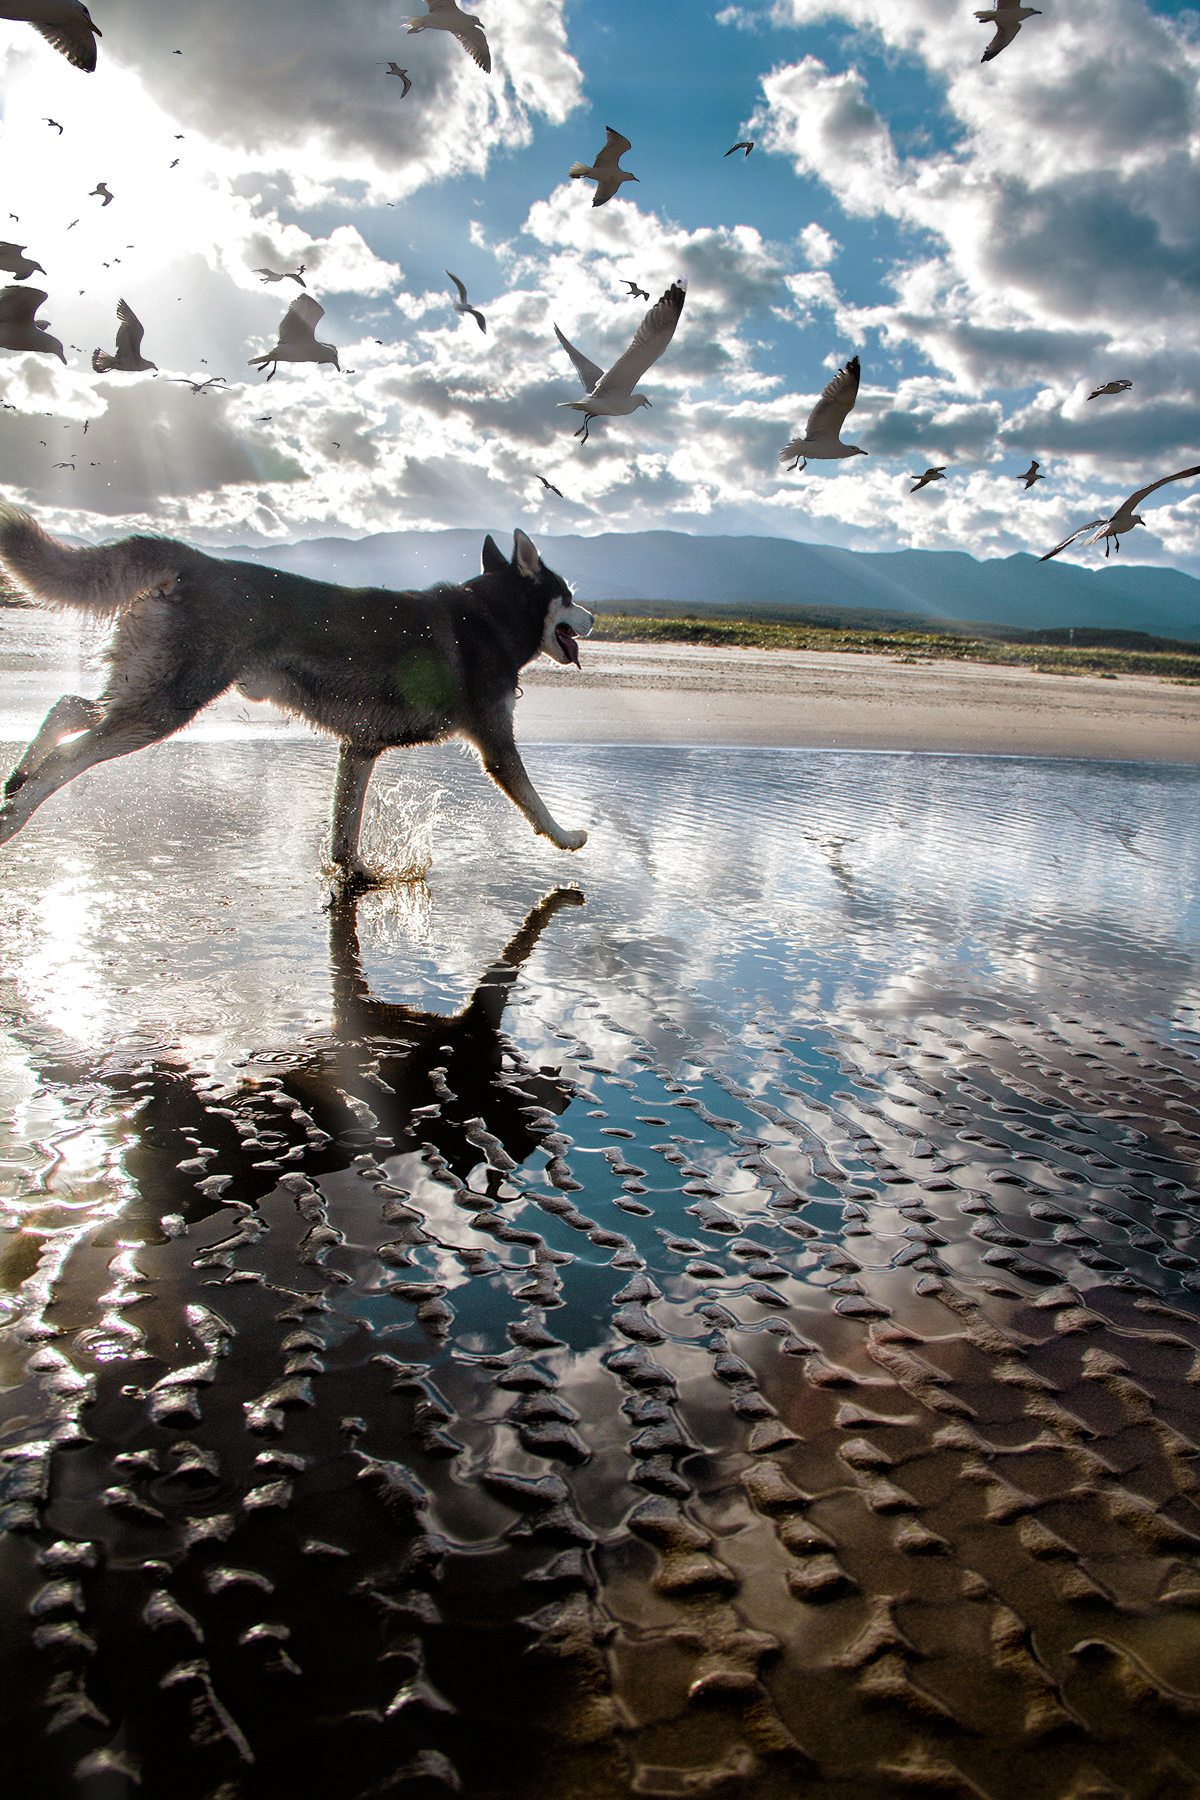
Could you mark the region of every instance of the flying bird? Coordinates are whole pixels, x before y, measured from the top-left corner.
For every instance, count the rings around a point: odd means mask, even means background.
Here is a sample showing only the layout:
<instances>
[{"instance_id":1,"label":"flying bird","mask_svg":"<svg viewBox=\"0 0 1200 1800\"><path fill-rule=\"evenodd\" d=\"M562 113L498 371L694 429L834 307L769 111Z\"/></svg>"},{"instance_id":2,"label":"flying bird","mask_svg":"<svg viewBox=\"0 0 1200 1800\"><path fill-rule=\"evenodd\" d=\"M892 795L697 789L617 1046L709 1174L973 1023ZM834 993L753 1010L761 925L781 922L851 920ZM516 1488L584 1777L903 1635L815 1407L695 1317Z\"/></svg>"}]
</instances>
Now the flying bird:
<instances>
[{"instance_id":1,"label":"flying bird","mask_svg":"<svg viewBox=\"0 0 1200 1800\"><path fill-rule=\"evenodd\" d=\"M1038 481L1046 478L1039 473L1040 465L1035 458L1031 463L1029 469L1022 475L1015 478L1024 482L1027 491Z\"/></svg>"},{"instance_id":2,"label":"flying bird","mask_svg":"<svg viewBox=\"0 0 1200 1800\"><path fill-rule=\"evenodd\" d=\"M64 128L58 121L45 116L43 121L49 126L56 129L62 136Z\"/></svg>"},{"instance_id":3,"label":"flying bird","mask_svg":"<svg viewBox=\"0 0 1200 1800\"><path fill-rule=\"evenodd\" d=\"M1032 16L1042 16L1039 10L1025 7L1012 0L997 0L992 9L984 11L977 11L974 16L982 22L996 25L995 34L980 60L985 63L993 59L1013 41L1025 20Z\"/></svg>"},{"instance_id":4,"label":"flying bird","mask_svg":"<svg viewBox=\"0 0 1200 1800\"><path fill-rule=\"evenodd\" d=\"M736 143L728 150L723 155L727 157L733 154L738 150L744 151L746 158L750 154L754 147L754 140L744 140Z\"/></svg>"},{"instance_id":5,"label":"flying bird","mask_svg":"<svg viewBox=\"0 0 1200 1800\"><path fill-rule=\"evenodd\" d=\"M1085 532L1095 529L1095 536L1086 541L1090 546L1104 539L1106 559L1112 548L1119 552L1119 537L1145 521L1134 509L1153 491L1172 482L1200 475L1200 464L1150 483L1128 497L1109 518L1094 520L1079 528L1039 560L1045 561L1057 555Z\"/></svg>"},{"instance_id":6,"label":"flying bird","mask_svg":"<svg viewBox=\"0 0 1200 1800\"><path fill-rule=\"evenodd\" d=\"M116 310L119 323L116 338L116 354L110 354L99 348L94 349L91 368L98 373L111 371L136 372L158 369L156 365L141 356L143 326L124 299L119 299Z\"/></svg>"},{"instance_id":7,"label":"flying bird","mask_svg":"<svg viewBox=\"0 0 1200 1800\"><path fill-rule=\"evenodd\" d=\"M537 478L542 484L544 488L553 493L560 498L564 498L560 490L550 482L543 475L538 474Z\"/></svg>"},{"instance_id":8,"label":"flying bird","mask_svg":"<svg viewBox=\"0 0 1200 1800\"><path fill-rule=\"evenodd\" d=\"M303 278L307 266L302 264L296 271L287 271L277 272L266 267L256 268L252 272L259 273L263 280L263 284L280 282L284 279L291 279L304 289L307 285Z\"/></svg>"},{"instance_id":9,"label":"flying bird","mask_svg":"<svg viewBox=\"0 0 1200 1800\"><path fill-rule=\"evenodd\" d=\"M411 33L427 29L440 29L453 33L467 53L486 74L491 71L491 57L485 34L478 18L460 11L455 0L427 0L428 15L407 20L407 30Z\"/></svg>"},{"instance_id":10,"label":"flying bird","mask_svg":"<svg viewBox=\"0 0 1200 1800\"><path fill-rule=\"evenodd\" d=\"M89 192L89 197L97 196L102 198L102 205L106 207L115 197L109 189L105 181L100 181L94 189Z\"/></svg>"},{"instance_id":11,"label":"flying bird","mask_svg":"<svg viewBox=\"0 0 1200 1800\"><path fill-rule=\"evenodd\" d=\"M76 67L86 72L95 71L97 57L95 39L103 34L91 19L86 7L77 0L0 0L0 18L30 23L52 46L63 54Z\"/></svg>"},{"instance_id":12,"label":"flying bird","mask_svg":"<svg viewBox=\"0 0 1200 1800\"><path fill-rule=\"evenodd\" d=\"M33 271L45 272L42 266L25 255L25 247L5 242L0 242L0 269L13 273L19 281L27 280Z\"/></svg>"},{"instance_id":13,"label":"flying bird","mask_svg":"<svg viewBox=\"0 0 1200 1800\"><path fill-rule=\"evenodd\" d=\"M49 322L36 322L34 315L47 298L45 291L28 288L9 286L0 291L0 347L15 351L32 351L55 355L65 363L66 359L61 342L49 335Z\"/></svg>"},{"instance_id":14,"label":"flying bird","mask_svg":"<svg viewBox=\"0 0 1200 1800\"><path fill-rule=\"evenodd\" d=\"M911 494L934 482L945 478L945 466L928 468L922 475L909 477L915 482L915 486L910 489Z\"/></svg>"},{"instance_id":15,"label":"flying bird","mask_svg":"<svg viewBox=\"0 0 1200 1800\"><path fill-rule=\"evenodd\" d=\"M1114 395L1130 390L1133 385L1132 380L1122 379L1109 381L1093 390L1087 397L1089 401L1104 395Z\"/></svg>"},{"instance_id":16,"label":"flying bird","mask_svg":"<svg viewBox=\"0 0 1200 1800\"><path fill-rule=\"evenodd\" d=\"M169 378L172 382L189 386L193 394L204 394L208 388L218 383L227 385L226 378L215 376L211 376L200 382L195 382L187 378Z\"/></svg>"},{"instance_id":17,"label":"flying bird","mask_svg":"<svg viewBox=\"0 0 1200 1800\"><path fill-rule=\"evenodd\" d=\"M779 461L789 463L790 469L807 467L808 461L841 459L868 452L841 442L840 431L857 398L861 374L859 357L855 354L826 386L808 418L803 436L795 438L780 452Z\"/></svg>"},{"instance_id":18,"label":"flying bird","mask_svg":"<svg viewBox=\"0 0 1200 1800\"><path fill-rule=\"evenodd\" d=\"M622 278L624 284L629 290L630 297L649 300L650 296L648 291L642 288L635 282L626 278Z\"/></svg>"},{"instance_id":19,"label":"flying bird","mask_svg":"<svg viewBox=\"0 0 1200 1800\"><path fill-rule=\"evenodd\" d=\"M646 313L629 347L606 373L568 342L555 324L555 332L559 342L569 355L582 381L586 396L585 400L561 402L557 404L585 413L584 424L574 435L587 442L591 420L598 416L625 416L651 403L647 397L632 392L637 382L665 351L673 336L684 306L687 281L683 278L672 285Z\"/></svg>"},{"instance_id":20,"label":"flying bird","mask_svg":"<svg viewBox=\"0 0 1200 1800\"><path fill-rule=\"evenodd\" d=\"M581 162L574 163L569 170L570 179L592 179L598 184L591 205L597 207L606 203L616 194L621 184L626 181L636 181L640 179L620 167L619 158L632 148L630 142L612 128L606 127L606 144L596 156L594 166L589 167Z\"/></svg>"},{"instance_id":21,"label":"flying bird","mask_svg":"<svg viewBox=\"0 0 1200 1800\"><path fill-rule=\"evenodd\" d=\"M51 466L55 469L68 468L75 471L76 465L74 462L60 461Z\"/></svg>"},{"instance_id":22,"label":"flying bird","mask_svg":"<svg viewBox=\"0 0 1200 1800\"><path fill-rule=\"evenodd\" d=\"M169 168L172 169L178 166L180 158L176 158L169 164Z\"/></svg>"},{"instance_id":23,"label":"flying bird","mask_svg":"<svg viewBox=\"0 0 1200 1800\"><path fill-rule=\"evenodd\" d=\"M280 323L277 345L262 355L248 360L248 365L262 369L268 362L273 365L268 380L273 379L279 360L299 362L330 363L340 369L336 347L315 340L315 329L325 310L307 293L296 298Z\"/></svg>"},{"instance_id":24,"label":"flying bird","mask_svg":"<svg viewBox=\"0 0 1200 1800\"><path fill-rule=\"evenodd\" d=\"M472 316L478 324L481 330L486 333L486 321L483 314L469 304L467 291L462 281L457 276L446 270L448 276L454 284L458 292L459 300L453 303L455 312L461 316Z\"/></svg>"},{"instance_id":25,"label":"flying bird","mask_svg":"<svg viewBox=\"0 0 1200 1800\"><path fill-rule=\"evenodd\" d=\"M406 96L413 84L406 70L399 67L395 62L391 61L386 66L386 72L390 75L400 78L403 84L402 97Z\"/></svg>"}]
</instances>

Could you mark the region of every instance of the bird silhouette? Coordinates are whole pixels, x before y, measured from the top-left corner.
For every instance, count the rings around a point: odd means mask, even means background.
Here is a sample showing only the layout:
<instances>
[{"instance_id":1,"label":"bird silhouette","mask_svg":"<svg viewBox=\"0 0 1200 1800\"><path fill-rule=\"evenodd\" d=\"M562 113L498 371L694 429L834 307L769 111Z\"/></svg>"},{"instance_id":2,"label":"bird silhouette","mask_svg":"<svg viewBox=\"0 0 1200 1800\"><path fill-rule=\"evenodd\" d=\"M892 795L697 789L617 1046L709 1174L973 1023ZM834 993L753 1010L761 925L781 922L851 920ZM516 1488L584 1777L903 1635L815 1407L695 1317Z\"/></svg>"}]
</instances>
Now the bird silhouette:
<instances>
[{"instance_id":1,"label":"bird silhouette","mask_svg":"<svg viewBox=\"0 0 1200 1800\"><path fill-rule=\"evenodd\" d=\"M1118 394L1130 390L1133 385L1132 380L1124 379L1115 379L1095 388L1087 397L1089 401L1101 396Z\"/></svg>"},{"instance_id":2,"label":"bird silhouette","mask_svg":"<svg viewBox=\"0 0 1200 1800\"><path fill-rule=\"evenodd\" d=\"M101 197L103 206L110 204L115 197L109 189L106 182L100 181L94 189L89 191L89 197Z\"/></svg>"},{"instance_id":3,"label":"bird silhouette","mask_svg":"<svg viewBox=\"0 0 1200 1800\"><path fill-rule=\"evenodd\" d=\"M828 383L808 418L803 436L791 440L780 453L779 461L790 462L790 469L805 468L809 460L841 459L868 452L841 442L840 431L857 398L861 374L860 359L855 354Z\"/></svg>"},{"instance_id":4,"label":"bird silhouette","mask_svg":"<svg viewBox=\"0 0 1200 1800\"><path fill-rule=\"evenodd\" d=\"M427 29L446 30L456 37L466 52L486 74L491 71L491 59L486 37L478 18L460 11L455 0L426 0L429 10L426 16L407 19L407 29L410 34Z\"/></svg>"},{"instance_id":5,"label":"bird silhouette","mask_svg":"<svg viewBox=\"0 0 1200 1800\"><path fill-rule=\"evenodd\" d=\"M1152 482L1129 496L1109 518L1091 521L1079 528L1052 550L1041 557L1042 562L1057 555L1085 532L1095 529L1097 535L1087 540L1089 545L1104 541L1106 559L1112 548L1119 552L1119 537L1145 521L1134 509L1153 491L1172 482L1200 475L1200 464Z\"/></svg>"},{"instance_id":6,"label":"bird silhouette","mask_svg":"<svg viewBox=\"0 0 1200 1800\"><path fill-rule=\"evenodd\" d=\"M221 384L227 385L226 378L215 376L211 376L200 382L195 382L187 378L169 378L173 383L187 385L189 386L193 394L204 394L212 385Z\"/></svg>"},{"instance_id":7,"label":"bird silhouette","mask_svg":"<svg viewBox=\"0 0 1200 1800\"><path fill-rule=\"evenodd\" d=\"M340 369L336 347L315 340L315 328L325 311L309 294L303 294L294 301L280 324L277 344L264 354L248 360L248 365L261 369L268 363L273 364L268 381L274 378L279 360L302 362L331 363Z\"/></svg>"},{"instance_id":8,"label":"bird silhouette","mask_svg":"<svg viewBox=\"0 0 1200 1800\"><path fill-rule=\"evenodd\" d=\"M413 84L406 70L399 67L395 62L391 61L386 66L387 73L400 79L403 83L402 92L402 98L407 95Z\"/></svg>"},{"instance_id":9,"label":"bird silhouette","mask_svg":"<svg viewBox=\"0 0 1200 1800\"><path fill-rule=\"evenodd\" d=\"M641 287L636 282L623 277L623 283L629 290L630 297L649 300L650 296L648 291Z\"/></svg>"},{"instance_id":10,"label":"bird silhouette","mask_svg":"<svg viewBox=\"0 0 1200 1800\"><path fill-rule=\"evenodd\" d=\"M994 59L1012 42L1026 19L1032 16L1042 16L1038 10L1022 6L1014 0L998 0L991 10L975 12L975 17L982 22L996 25L995 34L981 58L984 63Z\"/></svg>"},{"instance_id":11,"label":"bird silhouette","mask_svg":"<svg viewBox=\"0 0 1200 1800\"><path fill-rule=\"evenodd\" d=\"M37 289L9 286L0 291L0 347L15 351L31 351L54 355L65 363L66 359L61 342L49 334L49 322L37 322L34 315L47 298L46 292Z\"/></svg>"},{"instance_id":12,"label":"bird silhouette","mask_svg":"<svg viewBox=\"0 0 1200 1800\"><path fill-rule=\"evenodd\" d=\"M91 19L86 7L77 0L0 0L0 18L29 23L77 68L87 72L94 71L97 59L96 38L103 35Z\"/></svg>"},{"instance_id":13,"label":"bird silhouette","mask_svg":"<svg viewBox=\"0 0 1200 1800\"><path fill-rule=\"evenodd\" d=\"M725 157L732 155L738 150L743 150L746 158L754 148L754 140L744 140L736 143L728 150L724 154Z\"/></svg>"},{"instance_id":14,"label":"bird silhouette","mask_svg":"<svg viewBox=\"0 0 1200 1800\"><path fill-rule=\"evenodd\" d=\"M559 342L573 362L585 389L586 399L557 403L586 414L584 422L575 435L586 442L593 417L626 416L651 403L647 397L632 391L637 382L663 353L672 339L684 306L687 282L682 279L670 287L647 312L628 348L606 372L570 344L555 324L554 329Z\"/></svg>"},{"instance_id":15,"label":"bird silhouette","mask_svg":"<svg viewBox=\"0 0 1200 1800\"><path fill-rule=\"evenodd\" d=\"M588 179L597 182L596 190L591 205L597 207L607 203L617 192L624 181L636 181L640 179L620 167L619 158L631 149L631 142L610 127L606 127L606 144L597 155L592 167L576 161L568 171L571 179Z\"/></svg>"},{"instance_id":16,"label":"bird silhouette","mask_svg":"<svg viewBox=\"0 0 1200 1800\"><path fill-rule=\"evenodd\" d=\"M560 490L550 482L543 475L538 474L537 479L542 483L543 487L556 495L560 498L564 498Z\"/></svg>"},{"instance_id":17,"label":"bird silhouette","mask_svg":"<svg viewBox=\"0 0 1200 1800\"><path fill-rule=\"evenodd\" d=\"M287 271L277 272L266 267L256 268L253 272L259 273L263 280L263 284L276 283L286 279L291 279L304 289L307 285L303 278L307 266L302 264L296 271Z\"/></svg>"},{"instance_id":18,"label":"bird silhouette","mask_svg":"<svg viewBox=\"0 0 1200 1800\"><path fill-rule=\"evenodd\" d=\"M1015 478L1024 482L1026 490L1030 489L1036 482L1045 479L1039 472L1040 466L1039 462L1035 459L1031 461L1029 469L1022 475Z\"/></svg>"},{"instance_id":19,"label":"bird silhouette","mask_svg":"<svg viewBox=\"0 0 1200 1800\"><path fill-rule=\"evenodd\" d=\"M908 491L913 494L926 486L945 478L945 466L928 468L922 475L910 477L916 484Z\"/></svg>"},{"instance_id":20,"label":"bird silhouette","mask_svg":"<svg viewBox=\"0 0 1200 1800\"><path fill-rule=\"evenodd\" d=\"M478 324L481 330L486 333L486 321L483 314L469 304L467 291L462 281L450 271L444 271L454 284L459 294L459 300L454 303L454 310L461 316L472 316Z\"/></svg>"},{"instance_id":21,"label":"bird silhouette","mask_svg":"<svg viewBox=\"0 0 1200 1800\"><path fill-rule=\"evenodd\" d=\"M64 128L58 121L48 117L44 117L44 122L49 126L56 129L62 136Z\"/></svg>"},{"instance_id":22,"label":"bird silhouette","mask_svg":"<svg viewBox=\"0 0 1200 1800\"><path fill-rule=\"evenodd\" d=\"M143 326L124 299L120 299L116 309L119 322L116 338L116 354L110 354L99 348L94 349L92 360L93 370L98 373L113 371L122 372L138 372L146 370L156 370L157 366L141 356Z\"/></svg>"},{"instance_id":23,"label":"bird silhouette","mask_svg":"<svg viewBox=\"0 0 1200 1800\"><path fill-rule=\"evenodd\" d=\"M45 272L41 264L27 257L25 253L25 247L10 243L0 242L0 269L13 273L19 281L27 280L34 271Z\"/></svg>"}]
</instances>

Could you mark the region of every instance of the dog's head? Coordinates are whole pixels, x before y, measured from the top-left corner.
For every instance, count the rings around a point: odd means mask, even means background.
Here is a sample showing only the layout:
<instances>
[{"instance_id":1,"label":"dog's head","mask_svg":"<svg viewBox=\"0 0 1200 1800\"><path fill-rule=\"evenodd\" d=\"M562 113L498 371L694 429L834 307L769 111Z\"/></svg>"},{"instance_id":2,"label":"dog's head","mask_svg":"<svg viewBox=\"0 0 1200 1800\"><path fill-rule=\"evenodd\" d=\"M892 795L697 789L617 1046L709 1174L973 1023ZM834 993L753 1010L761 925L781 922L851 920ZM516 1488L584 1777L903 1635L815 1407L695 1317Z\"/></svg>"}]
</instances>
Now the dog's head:
<instances>
[{"instance_id":1,"label":"dog's head","mask_svg":"<svg viewBox=\"0 0 1200 1800\"><path fill-rule=\"evenodd\" d=\"M546 568L530 538L520 528L514 532L514 550L510 563L489 536L484 540L482 566L485 573L515 575L526 590L545 605L541 649L559 663L580 666L576 637L589 635L595 619L589 611L574 603L569 587L558 575Z\"/></svg>"}]
</instances>

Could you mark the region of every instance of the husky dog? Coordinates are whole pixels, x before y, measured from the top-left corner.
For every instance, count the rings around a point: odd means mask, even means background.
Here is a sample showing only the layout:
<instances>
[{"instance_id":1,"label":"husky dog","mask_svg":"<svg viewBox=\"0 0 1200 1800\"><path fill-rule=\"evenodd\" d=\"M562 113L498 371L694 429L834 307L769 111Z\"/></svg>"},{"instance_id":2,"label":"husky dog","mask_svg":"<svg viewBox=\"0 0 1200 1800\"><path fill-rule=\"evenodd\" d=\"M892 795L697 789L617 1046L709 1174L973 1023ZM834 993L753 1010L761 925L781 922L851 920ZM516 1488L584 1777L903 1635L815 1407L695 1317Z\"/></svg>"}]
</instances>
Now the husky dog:
<instances>
[{"instance_id":1,"label":"husky dog","mask_svg":"<svg viewBox=\"0 0 1200 1800\"><path fill-rule=\"evenodd\" d=\"M567 584L544 566L532 541L517 529L511 563L488 535L482 547L482 573L459 586L438 585L421 592L344 588L257 565L217 560L178 541L141 535L98 548L72 548L50 537L24 511L0 507L0 564L32 599L117 617L105 690L99 701L68 694L55 704L7 780L0 816L0 844L14 836L47 797L88 768L166 738L232 685L252 700L267 700L338 736L341 746L334 800L330 854L344 881L369 884L375 877L357 858L364 799L375 762L388 747L441 741L457 733L476 749L487 772L541 834L566 851L580 849L587 833L558 826L530 781L515 744L512 718L520 669L543 651L559 663L580 666L576 638L591 631L593 615L573 603Z\"/></svg>"}]
</instances>

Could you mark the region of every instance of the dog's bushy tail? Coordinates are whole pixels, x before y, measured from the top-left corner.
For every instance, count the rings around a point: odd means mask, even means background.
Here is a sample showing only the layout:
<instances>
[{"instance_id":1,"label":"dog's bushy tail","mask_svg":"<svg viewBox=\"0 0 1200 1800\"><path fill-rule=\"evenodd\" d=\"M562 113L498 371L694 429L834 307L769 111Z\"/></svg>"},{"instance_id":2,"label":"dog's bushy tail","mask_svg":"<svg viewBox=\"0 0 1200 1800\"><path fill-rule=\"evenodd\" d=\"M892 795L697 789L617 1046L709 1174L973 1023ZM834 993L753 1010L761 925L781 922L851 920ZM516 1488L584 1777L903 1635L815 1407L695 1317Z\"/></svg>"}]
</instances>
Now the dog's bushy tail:
<instances>
[{"instance_id":1,"label":"dog's bushy tail","mask_svg":"<svg viewBox=\"0 0 1200 1800\"><path fill-rule=\"evenodd\" d=\"M22 509L0 505L0 566L8 577L32 599L45 603L78 606L100 614L116 614L145 590L170 584L196 553L181 543L150 537L131 537L106 546L74 548L50 536Z\"/></svg>"}]
</instances>

